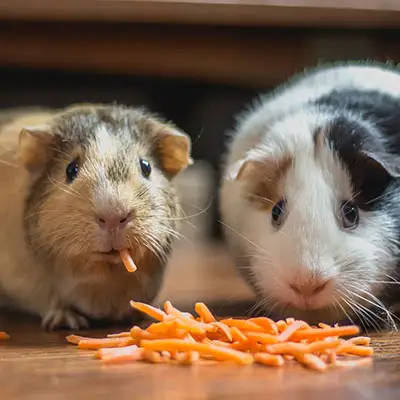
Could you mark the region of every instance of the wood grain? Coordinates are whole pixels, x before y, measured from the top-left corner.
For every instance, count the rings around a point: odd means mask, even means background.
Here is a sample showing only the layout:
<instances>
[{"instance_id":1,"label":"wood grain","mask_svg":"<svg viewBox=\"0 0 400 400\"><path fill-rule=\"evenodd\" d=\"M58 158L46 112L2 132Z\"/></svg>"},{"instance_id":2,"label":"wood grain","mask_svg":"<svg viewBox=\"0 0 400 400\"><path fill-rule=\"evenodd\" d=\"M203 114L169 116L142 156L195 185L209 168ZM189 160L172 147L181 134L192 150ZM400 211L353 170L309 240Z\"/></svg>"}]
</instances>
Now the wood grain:
<instances>
[{"instance_id":1,"label":"wood grain","mask_svg":"<svg viewBox=\"0 0 400 400\"><path fill-rule=\"evenodd\" d=\"M253 28L240 28L127 24L65 23L2 23L0 25L0 65L82 71L97 71L111 73L165 77L186 78L212 82L262 88L281 82L304 67L313 66L317 62L350 59L400 60L399 32L365 32L343 31L273 30Z\"/></svg>"},{"instance_id":2,"label":"wood grain","mask_svg":"<svg viewBox=\"0 0 400 400\"><path fill-rule=\"evenodd\" d=\"M228 365L183 367L175 366L136 364L113 366L102 365L100 361L93 359L93 353L78 349L65 341L66 332L48 333L41 331L36 321L4 313L0 318L0 327L8 330L11 335L9 340L0 344L0 396L2 400L33 399L105 399L114 398L119 400L128 399L152 400L175 399L263 399L267 398L280 399L343 399L352 397L356 399L399 399L400 365L400 334L382 334L374 337L373 344L376 350L376 357L372 366L349 370L333 370L320 374L309 371L296 364L288 365L283 369L275 369L256 365L243 367ZM101 337L105 331L91 331L82 333ZM114 327L106 332L120 330Z\"/></svg>"},{"instance_id":3,"label":"wood grain","mask_svg":"<svg viewBox=\"0 0 400 400\"><path fill-rule=\"evenodd\" d=\"M400 3L396 0L338 0L330 2L322 0L175 0L65 0L55 2L51 0L15 0L11 2L7 0L0 0L0 18L5 19L77 21L125 21L134 22L203 24L267 26L303 26L326 27L348 27L352 28L363 27L398 27L400 20Z\"/></svg>"}]
</instances>

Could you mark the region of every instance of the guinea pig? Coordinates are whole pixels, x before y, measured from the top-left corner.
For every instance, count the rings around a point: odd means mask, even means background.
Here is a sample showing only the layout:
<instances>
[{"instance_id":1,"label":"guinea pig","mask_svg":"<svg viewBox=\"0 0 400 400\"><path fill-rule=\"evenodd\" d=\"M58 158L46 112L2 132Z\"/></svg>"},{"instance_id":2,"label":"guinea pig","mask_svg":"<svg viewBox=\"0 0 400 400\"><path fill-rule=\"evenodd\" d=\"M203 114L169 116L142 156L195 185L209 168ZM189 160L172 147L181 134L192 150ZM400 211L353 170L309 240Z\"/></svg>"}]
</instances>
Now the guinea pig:
<instances>
[{"instance_id":1,"label":"guinea pig","mask_svg":"<svg viewBox=\"0 0 400 400\"><path fill-rule=\"evenodd\" d=\"M349 321L361 325L366 329L387 327L396 328L395 319L391 309L398 294L400 265L400 72L388 65L371 62L343 62L319 66L304 71L278 87L240 115L230 139L224 161L219 200L221 220L227 245L235 259L236 265L252 288L257 298L255 308L276 318L295 317L314 323L321 321L329 323Z\"/></svg>"},{"instance_id":2,"label":"guinea pig","mask_svg":"<svg viewBox=\"0 0 400 400\"><path fill-rule=\"evenodd\" d=\"M174 178L191 163L191 140L187 134L145 110L122 105L74 105L63 110L3 113L0 131L0 211L1 219L0 240L0 297L4 306L15 308L40 316L43 326L49 329L65 328L76 329L87 327L89 320L122 321L133 317L129 300L151 302L160 290L169 253L177 233L181 210L174 186ZM120 249L128 250L137 266L137 271L129 274L123 266L119 254Z\"/></svg>"}]
</instances>

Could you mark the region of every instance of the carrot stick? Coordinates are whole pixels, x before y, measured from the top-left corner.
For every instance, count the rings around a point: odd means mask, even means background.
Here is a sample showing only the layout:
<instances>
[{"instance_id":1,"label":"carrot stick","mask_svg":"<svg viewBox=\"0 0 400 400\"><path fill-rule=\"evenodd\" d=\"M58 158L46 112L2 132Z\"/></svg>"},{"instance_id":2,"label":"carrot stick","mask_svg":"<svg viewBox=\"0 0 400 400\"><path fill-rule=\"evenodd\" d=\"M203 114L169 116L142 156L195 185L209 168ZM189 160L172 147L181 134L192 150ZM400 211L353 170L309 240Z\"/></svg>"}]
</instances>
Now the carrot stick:
<instances>
[{"instance_id":1,"label":"carrot stick","mask_svg":"<svg viewBox=\"0 0 400 400\"><path fill-rule=\"evenodd\" d=\"M138 269L137 268L128 250L127 249L123 249L119 251L120 255L120 256L125 267L128 272L134 272Z\"/></svg>"},{"instance_id":2,"label":"carrot stick","mask_svg":"<svg viewBox=\"0 0 400 400\"><path fill-rule=\"evenodd\" d=\"M112 334L107 334L107 338L111 338L126 337L130 337L131 335L131 333L129 332L122 332L118 333Z\"/></svg>"},{"instance_id":3,"label":"carrot stick","mask_svg":"<svg viewBox=\"0 0 400 400\"><path fill-rule=\"evenodd\" d=\"M151 317L159 321L163 321L167 314L163 311L157 308L147 304L139 302L131 301L130 303L131 307L146 314Z\"/></svg>"},{"instance_id":4,"label":"carrot stick","mask_svg":"<svg viewBox=\"0 0 400 400\"><path fill-rule=\"evenodd\" d=\"M232 337L234 341L243 342L244 342L248 341L247 337L236 327L232 327L230 328L232 336Z\"/></svg>"},{"instance_id":5,"label":"carrot stick","mask_svg":"<svg viewBox=\"0 0 400 400\"><path fill-rule=\"evenodd\" d=\"M0 331L0 340L5 340L9 339L10 336L5 332L4 331Z\"/></svg>"},{"instance_id":6,"label":"carrot stick","mask_svg":"<svg viewBox=\"0 0 400 400\"><path fill-rule=\"evenodd\" d=\"M143 351L139 347L135 345L128 346L119 348L102 348L97 351L97 357L101 359L104 363L109 364L115 364L119 363L137 361L142 359Z\"/></svg>"},{"instance_id":7,"label":"carrot stick","mask_svg":"<svg viewBox=\"0 0 400 400\"><path fill-rule=\"evenodd\" d=\"M228 319L224 319L220 321L222 323L229 326L230 327L236 327L242 330L246 330L254 332L264 332L264 330L260 325L256 324L256 323L241 319L234 319L230 318Z\"/></svg>"},{"instance_id":8,"label":"carrot stick","mask_svg":"<svg viewBox=\"0 0 400 400\"><path fill-rule=\"evenodd\" d=\"M173 306L170 301L166 301L164 305L165 312L170 315L182 321L192 333L203 334L208 330L215 330L215 327L211 326L211 325L196 321L195 319L190 318L182 312Z\"/></svg>"},{"instance_id":9,"label":"carrot stick","mask_svg":"<svg viewBox=\"0 0 400 400\"><path fill-rule=\"evenodd\" d=\"M329 328L327 329L331 328L331 326L321 322L317 325L321 328L325 329Z\"/></svg>"},{"instance_id":10,"label":"carrot stick","mask_svg":"<svg viewBox=\"0 0 400 400\"><path fill-rule=\"evenodd\" d=\"M317 329L313 328L307 329L303 329L295 332L290 338L294 341L298 341L304 339L320 339L332 336L350 336L359 333L360 329L356 326L345 326L341 327L337 327L322 329Z\"/></svg>"},{"instance_id":11,"label":"carrot stick","mask_svg":"<svg viewBox=\"0 0 400 400\"><path fill-rule=\"evenodd\" d=\"M279 333L283 332L287 327L288 326L286 322L282 320L276 322L276 325L278 329Z\"/></svg>"},{"instance_id":12,"label":"carrot stick","mask_svg":"<svg viewBox=\"0 0 400 400\"><path fill-rule=\"evenodd\" d=\"M229 342L232 342L233 340L232 331L231 333L230 327L226 325L221 322L213 322L210 324L221 330L224 334Z\"/></svg>"},{"instance_id":13,"label":"carrot stick","mask_svg":"<svg viewBox=\"0 0 400 400\"><path fill-rule=\"evenodd\" d=\"M360 356L364 357L373 355L373 349L372 347L364 346L359 346L350 344L346 346L346 344L341 347L337 348L336 352L338 355L341 354L348 354Z\"/></svg>"},{"instance_id":14,"label":"carrot stick","mask_svg":"<svg viewBox=\"0 0 400 400\"><path fill-rule=\"evenodd\" d=\"M80 340L78 344L78 348L83 349L96 349L105 348L122 347L130 345L135 344L135 340L131 338L103 338L101 339L84 339Z\"/></svg>"},{"instance_id":15,"label":"carrot stick","mask_svg":"<svg viewBox=\"0 0 400 400\"><path fill-rule=\"evenodd\" d=\"M141 347L152 350L157 351L167 350L168 351L197 351L201 354L207 354L221 359L234 361L241 364L250 364L254 361L252 355L238 351L209 344L199 343L192 343L177 339L164 339L160 340L151 340L153 341L143 340L141 343Z\"/></svg>"},{"instance_id":16,"label":"carrot stick","mask_svg":"<svg viewBox=\"0 0 400 400\"><path fill-rule=\"evenodd\" d=\"M81 336L77 335L70 335L66 337L66 339L67 341L72 344L76 344L77 345L82 340L88 340L86 341L93 340L103 340L103 339L88 337Z\"/></svg>"},{"instance_id":17,"label":"carrot stick","mask_svg":"<svg viewBox=\"0 0 400 400\"><path fill-rule=\"evenodd\" d=\"M305 325L304 321L294 321L289 324L287 328L280 333L278 337L278 341L283 342L288 341L295 332L299 330Z\"/></svg>"},{"instance_id":18,"label":"carrot stick","mask_svg":"<svg viewBox=\"0 0 400 400\"><path fill-rule=\"evenodd\" d=\"M336 340L334 341L317 341L307 346L307 352L312 353L314 353L337 348L341 344L340 340Z\"/></svg>"},{"instance_id":19,"label":"carrot stick","mask_svg":"<svg viewBox=\"0 0 400 400\"><path fill-rule=\"evenodd\" d=\"M360 337L356 337L348 339L348 343L349 342L355 345L360 345L369 346L372 338L366 337L358 336Z\"/></svg>"},{"instance_id":20,"label":"carrot stick","mask_svg":"<svg viewBox=\"0 0 400 400\"><path fill-rule=\"evenodd\" d=\"M255 353L254 356L254 360L255 362L270 366L275 366L279 367L283 365L284 364L284 360L282 356L278 355L271 355L267 353Z\"/></svg>"},{"instance_id":21,"label":"carrot stick","mask_svg":"<svg viewBox=\"0 0 400 400\"><path fill-rule=\"evenodd\" d=\"M272 320L266 317L258 317L254 318L250 318L249 321L257 324L264 328L266 331L266 333L278 334L279 332L275 322Z\"/></svg>"},{"instance_id":22,"label":"carrot stick","mask_svg":"<svg viewBox=\"0 0 400 400\"><path fill-rule=\"evenodd\" d=\"M199 302L195 304L195 310L197 314L201 317L202 321L206 323L215 322L216 320L214 316L209 309L204 303L200 302Z\"/></svg>"},{"instance_id":23,"label":"carrot stick","mask_svg":"<svg viewBox=\"0 0 400 400\"><path fill-rule=\"evenodd\" d=\"M164 361L164 360L163 356L159 353L150 349L143 349L143 354L142 352L143 359L149 362L154 363L163 363Z\"/></svg>"},{"instance_id":24,"label":"carrot stick","mask_svg":"<svg viewBox=\"0 0 400 400\"><path fill-rule=\"evenodd\" d=\"M248 339L259 342L263 344L273 344L278 343L278 337L266 333L252 332L247 332L246 335Z\"/></svg>"},{"instance_id":25,"label":"carrot stick","mask_svg":"<svg viewBox=\"0 0 400 400\"><path fill-rule=\"evenodd\" d=\"M369 357L365 358L363 358L355 360L340 360L336 361L335 366L340 367L348 367L346 368L359 367L364 366L371 365L372 361L373 360Z\"/></svg>"},{"instance_id":26,"label":"carrot stick","mask_svg":"<svg viewBox=\"0 0 400 400\"><path fill-rule=\"evenodd\" d=\"M319 372L322 372L326 370L327 366L327 364L321 359L315 355L308 353L302 354L304 353L298 353L294 356L299 362L310 368Z\"/></svg>"},{"instance_id":27,"label":"carrot stick","mask_svg":"<svg viewBox=\"0 0 400 400\"><path fill-rule=\"evenodd\" d=\"M307 345L302 344L298 343L286 342L288 343L279 343L266 346L266 351L272 354L286 354L295 355L299 353L306 353L307 351Z\"/></svg>"}]
</instances>

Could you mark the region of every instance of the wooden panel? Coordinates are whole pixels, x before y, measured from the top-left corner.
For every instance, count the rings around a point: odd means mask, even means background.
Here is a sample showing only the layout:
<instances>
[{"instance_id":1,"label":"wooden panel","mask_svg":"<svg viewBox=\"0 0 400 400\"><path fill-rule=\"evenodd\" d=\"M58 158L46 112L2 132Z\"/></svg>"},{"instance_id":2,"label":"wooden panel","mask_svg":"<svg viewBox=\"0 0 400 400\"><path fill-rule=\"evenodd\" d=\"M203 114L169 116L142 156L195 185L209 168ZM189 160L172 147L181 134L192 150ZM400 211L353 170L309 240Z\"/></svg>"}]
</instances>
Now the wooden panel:
<instances>
[{"instance_id":1,"label":"wooden panel","mask_svg":"<svg viewBox=\"0 0 400 400\"><path fill-rule=\"evenodd\" d=\"M329 2L324 0L218 0L176 0L172 1L166 0L60 0L56 2L52 0L0 0L0 18L10 19L83 20L158 22L244 25L293 26L345 26L353 28L358 27L398 27L400 20L400 3L396 0L338 0Z\"/></svg>"},{"instance_id":2,"label":"wooden panel","mask_svg":"<svg viewBox=\"0 0 400 400\"><path fill-rule=\"evenodd\" d=\"M251 28L238 29L217 27L186 27L158 25L41 23L35 24L22 23L18 24L2 23L0 27L0 65L65 69L134 74L145 74L153 76L204 79L209 81L259 87L270 85L285 79L300 68L313 65L318 60L356 59L361 58L399 59L398 34L377 32L371 33L360 32L356 34L348 31L270 30Z\"/></svg>"}]
</instances>

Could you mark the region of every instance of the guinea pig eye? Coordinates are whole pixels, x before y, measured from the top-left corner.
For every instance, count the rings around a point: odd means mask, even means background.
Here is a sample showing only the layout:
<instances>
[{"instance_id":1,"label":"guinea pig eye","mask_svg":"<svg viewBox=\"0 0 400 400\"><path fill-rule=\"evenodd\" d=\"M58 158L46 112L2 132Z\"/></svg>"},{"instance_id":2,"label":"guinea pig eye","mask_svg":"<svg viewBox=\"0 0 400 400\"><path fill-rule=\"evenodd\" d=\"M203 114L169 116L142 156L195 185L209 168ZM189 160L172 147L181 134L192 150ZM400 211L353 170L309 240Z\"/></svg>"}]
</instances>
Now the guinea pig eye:
<instances>
[{"instance_id":1,"label":"guinea pig eye","mask_svg":"<svg viewBox=\"0 0 400 400\"><path fill-rule=\"evenodd\" d=\"M74 160L69 164L68 165L66 169L66 178L68 183L71 183L76 178L79 171L79 165L78 160Z\"/></svg>"},{"instance_id":2,"label":"guinea pig eye","mask_svg":"<svg viewBox=\"0 0 400 400\"><path fill-rule=\"evenodd\" d=\"M272 223L273 226L278 227L283 223L285 217L286 201L282 199L280 201L276 203L272 209L271 213Z\"/></svg>"},{"instance_id":3,"label":"guinea pig eye","mask_svg":"<svg viewBox=\"0 0 400 400\"><path fill-rule=\"evenodd\" d=\"M140 165L143 176L146 177L146 178L150 176L151 172L151 165L147 160L141 159L140 160Z\"/></svg>"},{"instance_id":4,"label":"guinea pig eye","mask_svg":"<svg viewBox=\"0 0 400 400\"><path fill-rule=\"evenodd\" d=\"M341 209L341 213L342 223L343 227L347 229L356 227L358 225L359 221L359 215L358 208L353 202L347 201L342 203Z\"/></svg>"}]
</instances>

